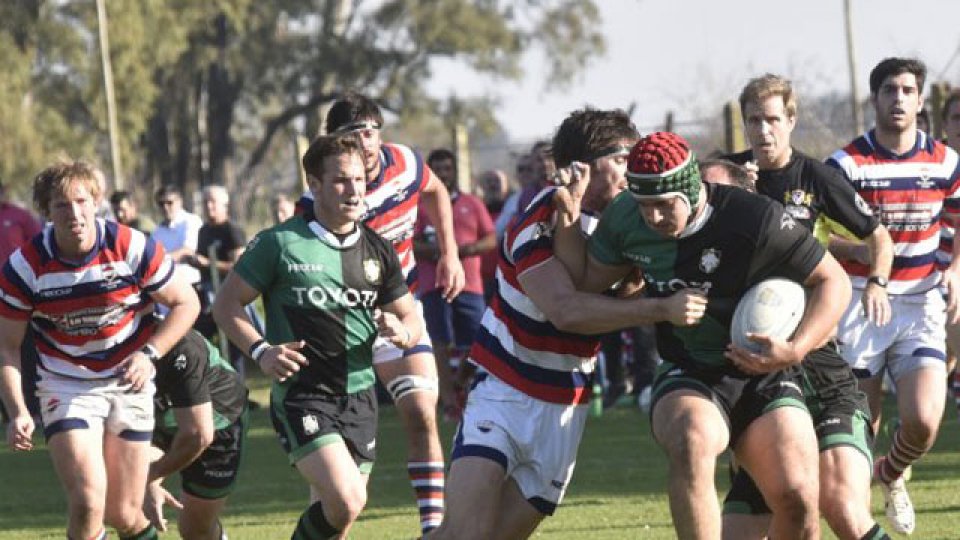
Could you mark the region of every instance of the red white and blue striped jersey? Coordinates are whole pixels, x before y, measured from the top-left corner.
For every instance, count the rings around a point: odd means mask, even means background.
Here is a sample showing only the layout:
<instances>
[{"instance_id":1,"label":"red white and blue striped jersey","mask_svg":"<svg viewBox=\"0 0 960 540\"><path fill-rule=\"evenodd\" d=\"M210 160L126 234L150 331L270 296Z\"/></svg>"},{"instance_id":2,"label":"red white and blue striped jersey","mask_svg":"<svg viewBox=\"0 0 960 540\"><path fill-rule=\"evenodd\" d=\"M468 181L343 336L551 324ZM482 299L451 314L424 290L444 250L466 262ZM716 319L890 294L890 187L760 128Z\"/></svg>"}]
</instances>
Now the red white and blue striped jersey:
<instances>
[{"instance_id":1,"label":"red white and blue striped jersey","mask_svg":"<svg viewBox=\"0 0 960 540\"><path fill-rule=\"evenodd\" d=\"M429 170L425 165L419 153L404 145L392 143L382 143L380 150L381 171L377 179L367 183L365 196L366 212L362 221L390 243L397 252L406 281L412 292L416 290L416 278L413 239L420 196L429 179ZM312 215L313 195L308 189L298 202L298 211Z\"/></svg>"},{"instance_id":2,"label":"red white and blue striped jersey","mask_svg":"<svg viewBox=\"0 0 960 540\"><path fill-rule=\"evenodd\" d=\"M547 187L538 194L512 227L508 229L501 243L496 277L497 290L484 314L469 356L474 363L518 390L536 399L557 404L583 404L590 400L596 355L599 349L599 337L559 331L524 292L517 276L553 257L554 204L553 197L554 187ZM596 218L582 216L582 226L589 232L596 224Z\"/></svg>"},{"instance_id":3,"label":"red white and blue striped jersey","mask_svg":"<svg viewBox=\"0 0 960 540\"><path fill-rule=\"evenodd\" d=\"M956 152L918 130L915 146L903 155L896 155L876 142L874 131L868 132L831 156L827 162L841 170L852 183L863 199L871 206L891 235L894 245L894 258L888 288L890 294L915 294L924 292L938 286L941 276L937 264L937 252L940 246L941 222L943 218L953 219L960 208L960 169ZM848 261L842 261L855 288L864 288L870 271L869 265Z\"/></svg>"},{"instance_id":4,"label":"red white and blue striped jersey","mask_svg":"<svg viewBox=\"0 0 960 540\"><path fill-rule=\"evenodd\" d=\"M148 293L159 290L171 279L174 266L161 245L137 230L109 221L96 219L97 240L94 248L83 260L74 262L64 260L59 256L52 225L48 224L39 234L12 254L0 273L0 317L31 322L41 366L46 370L69 377L83 379L102 379L116 376L115 367L130 354L142 347L153 334L156 324L153 314L153 302Z\"/></svg>"}]
</instances>

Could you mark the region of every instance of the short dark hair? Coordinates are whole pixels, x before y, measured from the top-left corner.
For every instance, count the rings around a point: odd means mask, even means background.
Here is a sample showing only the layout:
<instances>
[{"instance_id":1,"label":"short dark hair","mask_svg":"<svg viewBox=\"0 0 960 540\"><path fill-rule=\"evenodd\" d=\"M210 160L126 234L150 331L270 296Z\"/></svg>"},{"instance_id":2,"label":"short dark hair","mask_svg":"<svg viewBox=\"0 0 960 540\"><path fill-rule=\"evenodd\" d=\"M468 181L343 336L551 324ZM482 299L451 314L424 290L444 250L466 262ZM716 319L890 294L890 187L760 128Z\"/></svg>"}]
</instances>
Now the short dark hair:
<instances>
[{"instance_id":1,"label":"short dark hair","mask_svg":"<svg viewBox=\"0 0 960 540\"><path fill-rule=\"evenodd\" d=\"M117 190L112 193L109 198L109 203L113 206L119 205L122 201L128 200L132 201L133 200L130 192L123 190Z\"/></svg>"},{"instance_id":2,"label":"short dark hair","mask_svg":"<svg viewBox=\"0 0 960 540\"><path fill-rule=\"evenodd\" d=\"M175 184L167 183L169 184L163 184L157 191L155 195L155 199L159 200L165 197L173 195L183 200L183 194L181 189Z\"/></svg>"},{"instance_id":3,"label":"short dark hair","mask_svg":"<svg viewBox=\"0 0 960 540\"><path fill-rule=\"evenodd\" d=\"M364 120L372 120L379 126L383 126L383 116L379 106L370 98L354 91L347 91L332 105L327 114L325 124L326 134L331 135L336 133L339 129L352 123Z\"/></svg>"},{"instance_id":4,"label":"short dark hair","mask_svg":"<svg viewBox=\"0 0 960 540\"><path fill-rule=\"evenodd\" d=\"M356 137L351 135L328 135L315 138L306 151L301 162L306 173L318 179L322 179L322 173L325 158L329 156L336 156L344 154L353 154L362 155L362 148Z\"/></svg>"},{"instance_id":5,"label":"short dark hair","mask_svg":"<svg viewBox=\"0 0 960 540\"><path fill-rule=\"evenodd\" d=\"M430 152L427 158L427 164L432 167L434 163L438 161L452 160L455 168L456 166L456 156L452 151L446 148L437 148Z\"/></svg>"},{"instance_id":6,"label":"short dark hair","mask_svg":"<svg viewBox=\"0 0 960 540\"><path fill-rule=\"evenodd\" d=\"M702 179L706 170L712 167L718 167L724 169L736 186L755 193L756 189L753 178L746 168L729 160L717 158L707 158L699 161L699 168Z\"/></svg>"},{"instance_id":7,"label":"short dark hair","mask_svg":"<svg viewBox=\"0 0 960 540\"><path fill-rule=\"evenodd\" d=\"M922 94L926 77L927 71L925 64L920 59L891 57L883 60L874 67L870 74L870 88L871 94L877 94L884 80L892 76L897 76L904 73L910 73L914 75L917 81L918 91Z\"/></svg>"},{"instance_id":8,"label":"short dark hair","mask_svg":"<svg viewBox=\"0 0 960 540\"><path fill-rule=\"evenodd\" d=\"M628 115L620 109L604 110L585 108L573 112L562 122L553 139L552 152L557 167L566 167L573 161L589 162L603 156L606 151L613 149L620 140L629 139L632 143L639 139L640 134Z\"/></svg>"}]
</instances>

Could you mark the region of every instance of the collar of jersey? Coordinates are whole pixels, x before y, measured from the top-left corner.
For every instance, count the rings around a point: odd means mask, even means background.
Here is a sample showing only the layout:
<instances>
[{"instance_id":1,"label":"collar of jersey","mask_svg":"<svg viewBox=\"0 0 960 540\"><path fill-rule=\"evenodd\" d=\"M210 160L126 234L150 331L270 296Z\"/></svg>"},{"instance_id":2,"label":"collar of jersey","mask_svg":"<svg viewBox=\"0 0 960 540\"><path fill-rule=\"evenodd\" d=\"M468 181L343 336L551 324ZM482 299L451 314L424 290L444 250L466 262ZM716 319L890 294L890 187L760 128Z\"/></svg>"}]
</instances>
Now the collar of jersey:
<instances>
[{"instance_id":1,"label":"collar of jersey","mask_svg":"<svg viewBox=\"0 0 960 540\"><path fill-rule=\"evenodd\" d=\"M703 211L700 216L696 218L693 222L688 223L679 236L679 239L681 239L689 237L703 229L707 222L710 218L715 208L707 201L705 204Z\"/></svg>"},{"instance_id":2,"label":"collar of jersey","mask_svg":"<svg viewBox=\"0 0 960 540\"><path fill-rule=\"evenodd\" d=\"M374 181L367 184L367 192L371 191L375 189L383 182L385 175L385 171L395 163L390 153L386 149L384 144L381 144L379 153L380 157L380 170L377 177Z\"/></svg>"},{"instance_id":3,"label":"collar of jersey","mask_svg":"<svg viewBox=\"0 0 960 540\"><path fill-rule=\"evenodd\" d=\"M330 246L335 248L342 249L348 248L354 246L359 240L361 233L361 229L358 223L353 232L346 236L342 242L337 236L328 230L316 220L312 219L307 223L310 229L321 241Z\"/></svg>"},{"instance_id":4,"label":"collar of jersey","mask_svg":"<svg viewBox=\"0 0 960 540\"><path fill-rule=\"evenodd\" d=\"M82 267L91 262L97 255L102 247L104 237L103 230L105 223L101 218L96 218L95 224L97 235L96 241L94 247L79 261L75 260L63 259L60 255L58 246L56 245L53 227L51 224L46 230L44 237L44 245L51 257L68 266L75 267Z\"/></svg>"},{"instance_id":5,"label":"collar of jersey","mask_svg":"<svg viewBox=\"0 0 960 540\"><path fill-rule=\"evenodd\" d=\"M932 152L932 144L928 142L925 132L920 130L916 130L917 135L915 141L914 146L909 150L903 154L897 154L880 144L876 137L875 129L871 129L867 134L867 139L869 143L880 156L885 159L898 160L904 160L913 157L922 147Z\"/></svg>"}]
</instances>

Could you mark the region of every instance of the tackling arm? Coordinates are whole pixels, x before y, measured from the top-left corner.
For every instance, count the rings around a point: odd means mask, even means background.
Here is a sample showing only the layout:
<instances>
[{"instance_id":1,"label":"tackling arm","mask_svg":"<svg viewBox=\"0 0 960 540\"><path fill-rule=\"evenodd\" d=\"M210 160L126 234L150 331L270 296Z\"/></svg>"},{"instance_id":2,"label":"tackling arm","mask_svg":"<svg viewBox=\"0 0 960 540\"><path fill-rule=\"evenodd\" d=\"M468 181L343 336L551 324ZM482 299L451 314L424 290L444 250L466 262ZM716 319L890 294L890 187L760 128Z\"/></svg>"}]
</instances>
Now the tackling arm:
<instances>
[{"instance_id":1,"label":"tackling arm","mask_svg":"<svg viewBox=\"0 0 960 540\"><path fill-rule=\"evenodd\" d=\"M148 482L152 482L166 477L185 468L201 455L213 440L214 435L213 412L211 402L205 402L194 406L174 408L173 412L177 423L177 431L168 451L150 464Z\"/></svg>"}]
</instances>

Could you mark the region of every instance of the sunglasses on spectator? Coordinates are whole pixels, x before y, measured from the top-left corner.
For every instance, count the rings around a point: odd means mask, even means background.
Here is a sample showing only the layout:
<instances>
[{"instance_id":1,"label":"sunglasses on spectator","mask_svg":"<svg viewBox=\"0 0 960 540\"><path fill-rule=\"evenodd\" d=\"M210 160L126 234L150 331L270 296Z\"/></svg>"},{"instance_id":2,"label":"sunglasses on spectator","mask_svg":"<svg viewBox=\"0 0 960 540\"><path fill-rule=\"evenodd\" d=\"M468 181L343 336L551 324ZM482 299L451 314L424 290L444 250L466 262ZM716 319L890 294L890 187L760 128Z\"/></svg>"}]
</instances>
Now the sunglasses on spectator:
<instances>
[{"instance_id":1,"label":"sunglasses on spectator","mask_svg":"<svg viewBox=\"0 0 960 540\"><path fill-rule=\"evenodd\" d=\"M176 200L157 200L156 202L158 206L166 206L175 204Z\"/></svg>"}]
</instances>

